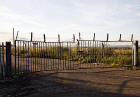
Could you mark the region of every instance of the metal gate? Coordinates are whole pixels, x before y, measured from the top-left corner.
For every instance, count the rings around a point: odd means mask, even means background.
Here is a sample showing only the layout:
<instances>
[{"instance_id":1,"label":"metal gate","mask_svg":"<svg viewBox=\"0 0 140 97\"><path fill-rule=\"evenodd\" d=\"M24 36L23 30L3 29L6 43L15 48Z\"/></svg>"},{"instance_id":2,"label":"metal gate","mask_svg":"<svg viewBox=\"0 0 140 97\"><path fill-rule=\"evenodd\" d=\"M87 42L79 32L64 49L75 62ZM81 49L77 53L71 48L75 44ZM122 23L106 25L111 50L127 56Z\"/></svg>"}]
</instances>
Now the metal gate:
<instances>
[{"instance_id":1,"label":"metal gate","mask_svg":"<svg viewBox=\"0 0 140 97\"><path fill-rule=\"evenodd\" d=\"M78 67L77 59L74 59L74 56L76 56L76 49L75 43L71 42L50 42L32 41L28 41L16 40L15 43L15 68L16 72L22 72L20 71L30 72L34 72L44 70L68 70L77 69Z\"/></svg>"},{"instance_id":2,"label":"metal gate","mask_svg":"<svg viewBox=\"0 0 140 97\"><path fill-rule=\"evenodd\" d=\"M77 40L77 42L49 42L33 41L15 40L15 71L18 72L33 72L45 70L57 70L55 71L62 70L72 70L84 68L92 68L103 65L107 64L116 65L132 65L132 41L108 41L88 40Z\"/></svg>"},{"instance_id":3,"label":"metal gate","mask_svg":"<svg viewBox=\"0 0 140 97\"><path fill-rule=\"evenodd\" d=\"M101 41L95 40L97 41L91 40L78 40L78 51L79 55L78 53L80 60L80 67L83 68L89 67L90 68L99 66L104 65L110 64L111 65L128 66L132 66L133 62L133 53L132 46L133 42L131 41Z\"/></svg>"}]
</instances>

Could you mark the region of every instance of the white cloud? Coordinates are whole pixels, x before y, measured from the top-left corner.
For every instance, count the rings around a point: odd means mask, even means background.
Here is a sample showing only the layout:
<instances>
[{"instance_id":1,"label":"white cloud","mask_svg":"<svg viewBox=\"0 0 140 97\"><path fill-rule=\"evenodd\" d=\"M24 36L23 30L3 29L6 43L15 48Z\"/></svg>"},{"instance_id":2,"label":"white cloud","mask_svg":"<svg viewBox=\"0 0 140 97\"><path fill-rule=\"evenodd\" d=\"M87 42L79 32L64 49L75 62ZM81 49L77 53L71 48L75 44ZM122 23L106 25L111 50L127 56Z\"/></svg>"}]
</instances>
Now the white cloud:
<instances>
[{"instance_id":1,"label":"white cloud","mask_svg":"<svg viewBox=\"0 0 140 97\"><path fill-rule=\"evenodd\" d=\"M20 37L26 37L30 36L31 31L35 32L35 37L42 37L42 34L46 32L48 37L52 37L55 35L57 38L57 34L60 33L64 35L65 39L66 39L74 33L81 32L89 33L90 34L85 34L85 38L93 32L96 32L100 34L100 39L104 38L105 37L101 35L108 33L107 32L111 33L111 35L118 35L118 34L123 32L124 31L129 33L134 32L138 35L139 33L139 27L138 27L140 20L140 8L139 4L140 4L138 0L131 1L127 0L121 1L123 0L105 0L107 1L99 0L67 0L69 1L63 0L58 0L60 1L54 0L50 1L48 0L44 0L40 1L36 0L29 0L21 1L23 2L16 0L12 1L6 1L0 4L0 32L9 32L12 36L12 27L15 27L20 30ZM8 40L5 38L1 39L4 40ZM10 34L9 37L11 37Z\"/></svg>"}]
</instances>

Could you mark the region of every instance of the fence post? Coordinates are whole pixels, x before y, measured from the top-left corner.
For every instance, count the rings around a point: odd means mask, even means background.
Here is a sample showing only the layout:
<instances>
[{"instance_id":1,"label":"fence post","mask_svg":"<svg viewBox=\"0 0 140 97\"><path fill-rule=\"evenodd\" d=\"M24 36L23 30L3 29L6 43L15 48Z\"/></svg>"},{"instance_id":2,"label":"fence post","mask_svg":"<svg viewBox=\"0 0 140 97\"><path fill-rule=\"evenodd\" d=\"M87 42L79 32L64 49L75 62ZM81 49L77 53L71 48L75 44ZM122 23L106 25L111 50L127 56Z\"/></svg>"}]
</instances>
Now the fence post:
<instances>
[{"instance_id":1,"label":"fence post","mask_svg":"<svg viewBox=\"0 0 140 97\"><path fill-rule=\"evenodd\" d=\"M11 66L11 42L6 42L6 69L5 67L6 71L5 69L6 73L6 76L9 77L11 76L12 69Z\"/></svg>"},{"instance_id":2,"label":"fence post","mask_svg":"<svg viewBox=\"0 0 140 97\"><path fill-rule=\"evenodd\" d=\"M1 52L2 50L1 49L2 47L0 47L0 73L2 73L2 69L1 58ZM1 46L1 43L0 45Z\"/></svg>"},{"instance_id":3,"label":"fence post","mask_svg":"<svg viewBox=\"0 0 140 97\"><path fill-rule=\"evenodd\" d=\"M94 34L93 41L95 41L95 32Z\"/></svg>"},{"instance_id":4,"label":"fence post","mask_svg":"<svg viewBox=\"0 0 140 97\"><path fill-rule=\"evenodd\" d=\"M75 34L73 34L73 42L75 42Z\"/></svg>"},{"instance_id":5,"label":"fence post","mask_svg":"<svg viewBox=\"0 0 140 97\"><path fill-rule=\"evenodd\" d=\"M79 40L81 40L81 33L79 31Z\"/></svg>"},{"instance_id":6,"label":"fence post","mask_svg":"<svg viewBox=\"0 0 140 97\"><path fill-rule=\"evenodd\" d=\"M133 42L133 66L137 66L138 64L138 41L137 40Z\"/></svg>"},{"instance_id":7,"label":"fence post","mask_svg":"<svg viewBox=\"0 0 140 97\"><path fill-rule=\"evenodd\" d=\"M123 40L121 39L122 35L120 33L120 35L119 41Z\"/></svg>"},{"instance_id":8,"label":"fence post","mask_svg":"<svg viewBox=\"0 0 140 97\"><path fill-rule=\"evenodd\" d=\"M4 52L4 43L2 41L2 53L1 51L2 57L2 61L1 59L2 63L2 69L3 77L5 77L5 66L4 59L5 61Z\"/></svg>"},{"instance_id":9,"label":"fence post","mask_svg":"<svg viewBox=\"0 0 140 97\"><path fill-rule=\"evenodd\" d=\"M33 41L33 33L31 31L31 41Z\"/></svg>"},{"instance_id":10,"label":"fence post","mask_svg":"<svg viewBox=\"0 0 140 97\"><path fill-rule=\"evenodd\" d=\"M109 33L107 33L107 40L106 41L110 40L109 39Z\"/></svg>"},{"instance_id":11,"label":"fence post","mask_svg":"<svg viewBox=\"0 0 140 97\"><path fill-rule=\"evenodd\" d=\"M44 35L44 42L46 42L46 38L44 33L43 37Z\"/></svg>"}]
</instances>

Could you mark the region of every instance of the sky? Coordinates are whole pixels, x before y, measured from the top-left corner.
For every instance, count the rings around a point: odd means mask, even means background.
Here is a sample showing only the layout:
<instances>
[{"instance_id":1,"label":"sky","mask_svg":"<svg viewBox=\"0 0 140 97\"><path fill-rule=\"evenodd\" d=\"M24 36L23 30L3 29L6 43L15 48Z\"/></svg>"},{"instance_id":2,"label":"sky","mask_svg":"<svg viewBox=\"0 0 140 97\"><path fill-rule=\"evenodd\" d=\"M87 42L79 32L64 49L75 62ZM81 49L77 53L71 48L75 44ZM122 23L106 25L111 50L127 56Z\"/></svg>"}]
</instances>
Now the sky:
<instances>
[{"instance_id":1,"label":"sky","mask_svg":"<svg viewBox=\"0 0 140 97\"><path fill-rule=\"evenodd\" d=\"M30 40L30 33L33 32L33 40L38 40L42 41L43 39L43 34L46 34L46 41L57 41L57 35L60 34L61 41L65 41L72 40L73 33L74 34L75 34L77 39L79 31L81 34L81 38L84 39L93 39L93 33L96 33L96 39L101 40L106 40L106 34L109 33L109 40L118 40L119 38L119 34L122 34L122 39L125 40L130 40L131 36L131 34L134 34L134 39L140 40L140 0L0 0L0 41L11 41L12 39L12 32L13 26L15 29L15 34L18 30L19 31L19 35L18 39L21 39Z\"/></svg>"}]
</instances>

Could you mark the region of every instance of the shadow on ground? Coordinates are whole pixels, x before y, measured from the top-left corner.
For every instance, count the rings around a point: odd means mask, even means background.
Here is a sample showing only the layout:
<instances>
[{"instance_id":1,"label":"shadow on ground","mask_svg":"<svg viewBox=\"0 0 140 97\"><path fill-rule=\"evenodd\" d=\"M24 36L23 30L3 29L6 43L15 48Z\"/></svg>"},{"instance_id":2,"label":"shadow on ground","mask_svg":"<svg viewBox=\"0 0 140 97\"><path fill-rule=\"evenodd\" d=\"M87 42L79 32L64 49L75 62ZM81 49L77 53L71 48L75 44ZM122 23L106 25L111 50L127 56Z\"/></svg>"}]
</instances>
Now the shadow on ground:
<instances>
[{"instance_id":1,"label":"shadow on ground","mask_svg":"<svg viewBox=\"0 0 140 97\"><path fill-rule=\"evenodd\" d=\"M0 95L3 97L48 97L136 97L140 96L140 95L131 94L131 92L126 94L123 93L124 89L133 89L139 91L140 89L140 88L135 87L127 86L129 82L136 81L140 81L140 79L138 78L126 78L120 77L118 81L116 81L118 78L119 74L120 72L120 74L123 73L122 71L118 70L119 71L116 70L112 71L108 71L90 72L91 73L83 72L63 72L55 73L41 72L30 74L25 74L25 76L20 78L19 80L6 82L0 83ZM118 74L117 77L114 75L115 76L109 75L113 73L112 72ZM109 81L111 82L106 82Z\"/></svg>"}]
</instances>

